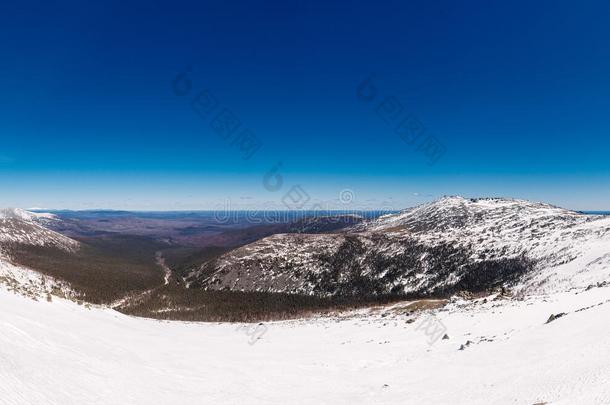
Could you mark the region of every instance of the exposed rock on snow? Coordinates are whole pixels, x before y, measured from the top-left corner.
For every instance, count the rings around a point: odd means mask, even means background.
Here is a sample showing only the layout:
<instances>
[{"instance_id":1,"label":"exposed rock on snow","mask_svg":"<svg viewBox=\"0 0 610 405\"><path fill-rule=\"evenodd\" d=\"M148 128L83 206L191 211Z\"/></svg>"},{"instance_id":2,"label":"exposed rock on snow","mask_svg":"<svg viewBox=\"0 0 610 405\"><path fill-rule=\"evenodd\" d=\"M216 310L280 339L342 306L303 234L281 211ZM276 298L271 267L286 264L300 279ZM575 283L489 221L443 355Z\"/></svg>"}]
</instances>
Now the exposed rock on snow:
<instances>
[{"instance_id":1,"label":"exposed rock on snow","mask_svg":"<svg viewBox=\"0 0 610 405\"><path fill-rule=\"evenodd\" d=\"M447 197L437 201L356 225L347 232L321 235L275 235L230 252L193 270L188 279L192 287L254 291L268 291L325 295L448 294L459 290L478 291L501 286L510 286L518 293L534 293L560 291L610 280L610 217L586 215L545 204L511 199L467 199L460 197Z\"/></svg>"},{"instance_id":2,"label":"exposed rock on snow","mask_svg":"<svg viewBox=\"0 0 610 405\"><path fill-rule=\"evenodd\" d=\"M547 324L552 322L566 315L566 313L562 313L564 312L556 314L551 314L547 321L546 322Z\"/></svg>"}]
</instances>

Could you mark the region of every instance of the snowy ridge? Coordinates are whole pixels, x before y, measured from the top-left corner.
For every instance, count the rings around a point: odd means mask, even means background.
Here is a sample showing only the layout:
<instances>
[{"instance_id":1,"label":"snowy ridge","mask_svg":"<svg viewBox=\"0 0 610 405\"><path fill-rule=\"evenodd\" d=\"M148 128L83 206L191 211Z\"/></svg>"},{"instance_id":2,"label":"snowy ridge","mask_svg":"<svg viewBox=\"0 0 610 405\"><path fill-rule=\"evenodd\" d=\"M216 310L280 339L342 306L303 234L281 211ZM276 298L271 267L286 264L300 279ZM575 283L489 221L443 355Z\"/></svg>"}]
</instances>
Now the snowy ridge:
<instances>
[{"instance_id":1,"label":"snowy ridge","mask_svg":"<svg viewBox=\"0 0 610 405\"><path fill-rule=\"evenodd\" d=\"M0 284L4 284L11 290L33 298L40 298L51 294L62 297L73 297L74 294L68 284L30 269L12 264L11 253L13 245L43 246L56 248L71 252L75 251L81 246L78 242L44 227L46 221L57 220L53 214L39 214L17 209L1 209L0 214Z\"/></svg>"},{"instance_id":2,"label":"snowy ridge","mask_svg":"<svg viewBox=\"0 0 610 405\"><path fill-rule=\"evenodd\" d=\"M32 212L17 208L6 208L4 209L0 209L0 219L18 219L27 221L44 220L57 220L58 217L54 214L48 213L38 213Z\"/></svg>"},{"instance_id":3,"label":"snowy ridge","mask_svg":"<svg viewBox=\"0 0 610 405\"><path fill-rule=\"evenodd\" d=\"M46 221L56 220L56 218L53 214L35 213L30 212L19 209L4 209L0 211L0 255L2 255L2 249L3 245L12 244L23 244L37 246L53 246L68 251L73 251L79 248L79 243L65 236L46 228L44 225Z\"/></svg>"},{"instance_id":4,"label":"snowy ridge","mask_svg":"<svg viewBox=\"0 0 610 405\"><path fill-rule=\"evenodd\" d=\"M205 288L266 291L327 295L372 295L402 293L427 294L446 294L461 290L482 290L499 287L509 287L523 293L540 293L580 288L610 280L610 217L590 216L545 204L513 199L468 199L460 197L446 197L437 201L353 226L348 232L330 235L276 235L228 253L215 261L193 271L188 279L192 286L201 286Z\"/></svg>"},{"instance_id":5,"label":"snowy ridge","mask_svg":"<svg viewBox=\"0 0 610 405\"><path fill-rule=\"evenodd\" d=\"M363 231L374 232L406 232L427 244L449 243L455 246L468 247L471 253L472 262L524 255L537 262L535 273L528 275L523 287L543 292L558 288L582 287L610 279L610 217L586 215L546 204L514 199L466 199L462 197L446 197L441 200L404 211L396 215L386 216L355 228Z\"/></svg>"}]
</instances>

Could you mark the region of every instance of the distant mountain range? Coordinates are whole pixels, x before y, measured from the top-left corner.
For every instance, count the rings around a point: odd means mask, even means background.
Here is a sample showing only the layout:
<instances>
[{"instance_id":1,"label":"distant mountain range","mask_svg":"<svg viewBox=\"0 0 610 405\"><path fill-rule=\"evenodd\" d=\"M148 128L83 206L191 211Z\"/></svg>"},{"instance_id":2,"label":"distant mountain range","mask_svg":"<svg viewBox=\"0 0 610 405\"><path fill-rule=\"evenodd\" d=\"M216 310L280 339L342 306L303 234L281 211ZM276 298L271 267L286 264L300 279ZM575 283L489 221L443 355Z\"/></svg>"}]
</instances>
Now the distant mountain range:
<instances>
[{"instance_id":1,"label":"distant mountain range","mask_svg":"<svg viewBox=\"0 0 610 405\"><path fill-rule=\"evenodd\" d=\"M580 211L581 213L589 215L599 215L608 216L610 215L610 211Z\"/></svg>"},{"instance_id":2,"label":"distant mountain range","mask_svg":"<svg viewBox=\"0 0 610 405\"><path fill-rule=\"evenodd\" d=\"M195 291L216 291L242 293L274 293L298 296L371 300L387 297L445 297L462 292L510 291L514 294L546 293L586 287L610 281L610 217L571 211L545 204L513 199L445 197L437 201L373 219L351 214L305 217L289 223L221 227L208 221L195 226L182 218L163 223L159 238L153 238L155 221L129 216L124 220L64 218L60 215L11 210L0 210L0 281L37 280L35 284L47 293L54 289L40 287L45 284L59 286L65 296L67 288L81 299L97 303L111 303L129 295L145 293L164 286L164 271L158 259L165 254L173 271L172 284L154 294L145 295L150 302L189 294L191 302ZM198 251L193 241L201 236L199 232L211 233L205 243L223 243L219 246ZM179 240L166 235L188 235L187 245L176 245ZM189 311L188 303L183 303L180 310ZM146 230L141 234L130 234L131 230Z\"/></svg>"}]
</instances>

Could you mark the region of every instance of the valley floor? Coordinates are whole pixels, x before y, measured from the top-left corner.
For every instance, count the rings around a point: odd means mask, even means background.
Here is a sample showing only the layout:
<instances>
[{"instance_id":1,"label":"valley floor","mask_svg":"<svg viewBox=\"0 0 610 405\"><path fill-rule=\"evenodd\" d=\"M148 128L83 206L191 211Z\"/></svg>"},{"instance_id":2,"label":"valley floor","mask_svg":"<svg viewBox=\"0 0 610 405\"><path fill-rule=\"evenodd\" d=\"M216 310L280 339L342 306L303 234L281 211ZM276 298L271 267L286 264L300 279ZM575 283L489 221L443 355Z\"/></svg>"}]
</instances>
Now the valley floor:
<instances>
[{"instance_id":1,"label":"valley floor","mask_svg":"<svg viewBox=\"0 0 610 405\"><path fill-rule=\"evenodd\" d=\"M269 323L255 333L261 337L253 344L247 330L232 324L211 324L156 321L125 316L110 309L88 308L60 299L34 301L0 288L0 404L200 404L204 403L241 404L355 404L610 404L610 288L604 287L528 299L524 301L453 302L430 318L424 313L412 324L402 304L375 310L357 311L339 317ZM440 319L450 339L440 339L430 345L421 319ZM567 313L547 325L549 314Z\"/></svg>"}]
</instances>

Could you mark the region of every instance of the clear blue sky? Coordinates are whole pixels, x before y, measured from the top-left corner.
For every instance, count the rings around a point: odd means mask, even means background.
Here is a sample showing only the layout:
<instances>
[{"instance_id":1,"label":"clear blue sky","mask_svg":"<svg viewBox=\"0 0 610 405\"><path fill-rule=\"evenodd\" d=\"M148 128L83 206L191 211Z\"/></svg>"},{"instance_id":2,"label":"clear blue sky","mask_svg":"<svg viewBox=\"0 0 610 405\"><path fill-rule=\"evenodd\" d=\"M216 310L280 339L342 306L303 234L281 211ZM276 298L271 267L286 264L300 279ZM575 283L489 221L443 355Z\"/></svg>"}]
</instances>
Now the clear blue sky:
<instances>
[{"instance_id":1,"label":"clear blue sky","mask_svg":"<svg viewBox=\"0 0 610 405\"><path fill-rule=\"evenodd\" d=\"M603 1L464 1L264 1L122 2L3 1L0 8L0 206L60 208L181 209L211 209L230 199L232 208L275 208L293 185L300 185L315 203L340 208L402 208L450 193L471 196L511 196L545 201L576 209L610 209L610 3ZM433 135L446 151L433 166L425 152L403 141L394 129L403 116L415 117L426 129L419 141ZM242 123L235 134L224 140L210 124L225 107ZM208 117L200 117L188 104L206 88L218 103ZM275 192L263 186L263 176L280 161L283 186ZM242 158L254 149L232 140L247 128L261 145L249 160ZM403 107L400 114L382 117L377 110L387 97L395 97ZM372 73L376 94L371 102L357 96L358 85ZM189 67L187 95L175 95L173 79ZM353 190L354 201L347 205L337 200L342 190ZM382 112L398 111L383 103Z\"/></svg>"}]
</instances>

